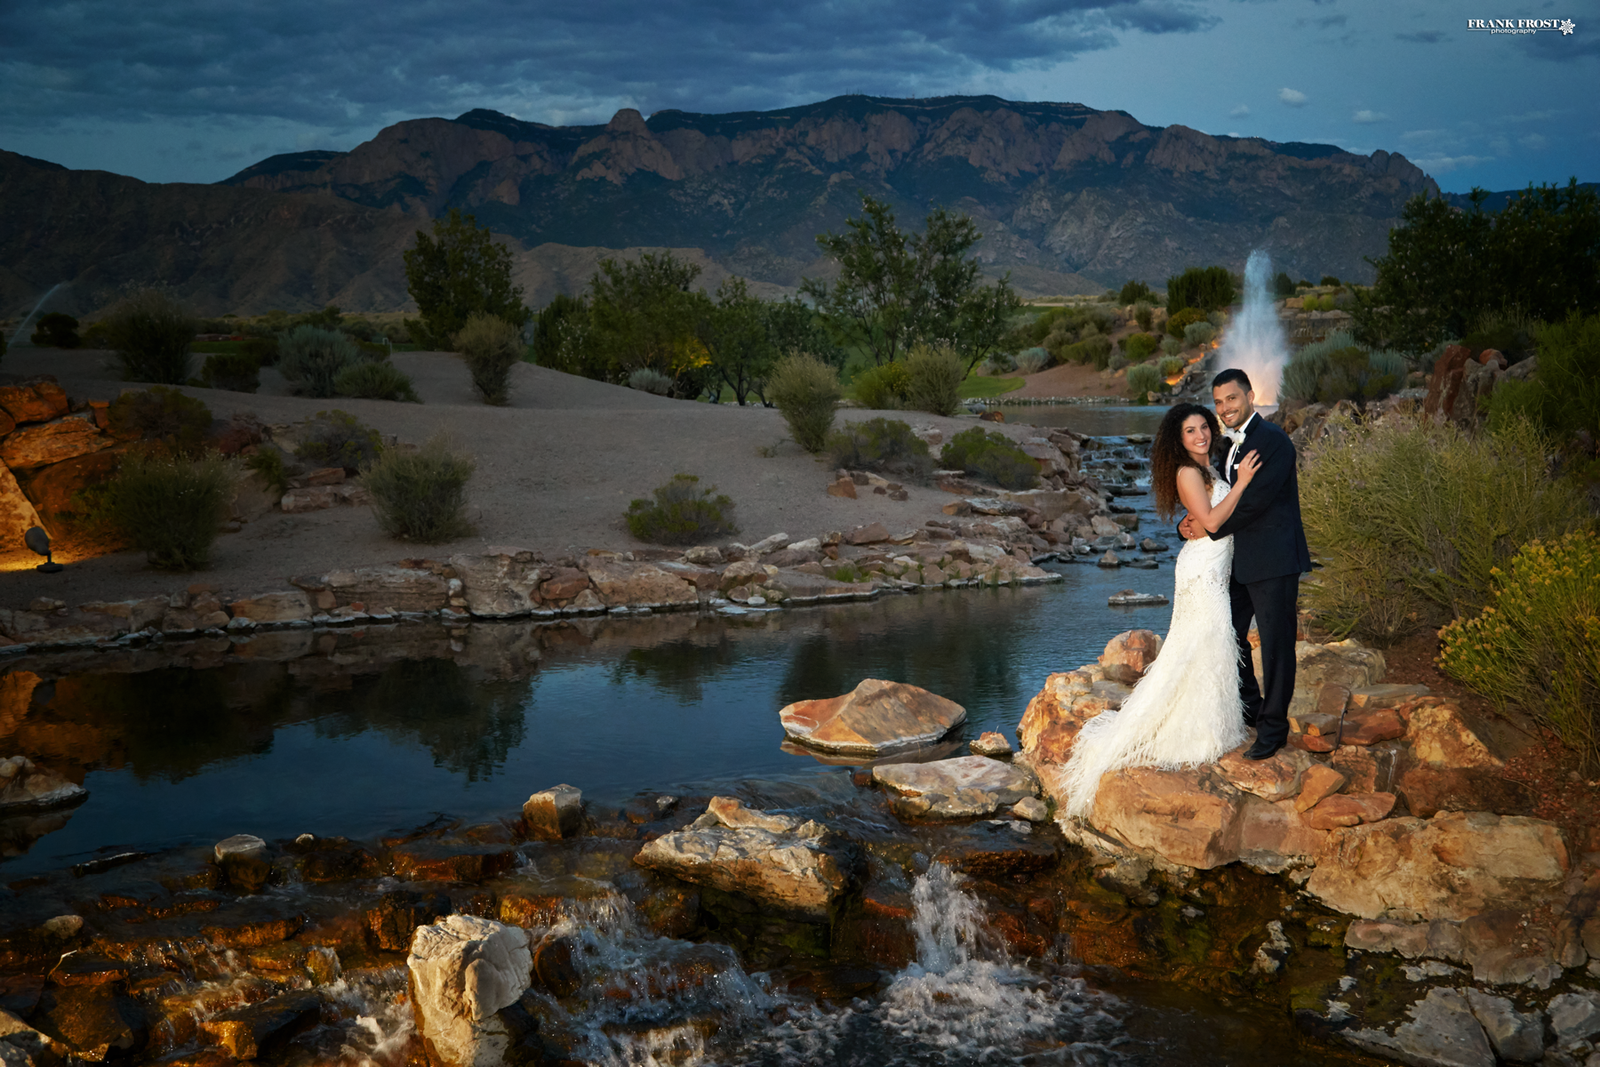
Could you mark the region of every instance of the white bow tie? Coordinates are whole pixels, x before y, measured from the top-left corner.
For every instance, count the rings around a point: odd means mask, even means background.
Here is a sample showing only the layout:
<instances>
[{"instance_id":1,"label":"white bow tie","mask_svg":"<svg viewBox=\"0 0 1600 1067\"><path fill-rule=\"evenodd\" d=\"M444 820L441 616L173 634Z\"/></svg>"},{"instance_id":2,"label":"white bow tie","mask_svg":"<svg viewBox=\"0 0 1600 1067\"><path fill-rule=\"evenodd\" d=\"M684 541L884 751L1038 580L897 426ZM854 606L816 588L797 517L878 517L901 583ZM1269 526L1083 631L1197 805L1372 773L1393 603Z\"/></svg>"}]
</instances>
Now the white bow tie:
<instances>
[{"instance_id":1,"label":"white bow tie","mask_svg":"<svg viewBox=\"0 0 1600 1067\"><path fill-rule=\"evenodd\" d=\"M1245 441L1246 434L1243 429L1230 429L1226 428L1222 431L1227 438L1236 444L1241 444Z\"/></svg>"}]
</instances>

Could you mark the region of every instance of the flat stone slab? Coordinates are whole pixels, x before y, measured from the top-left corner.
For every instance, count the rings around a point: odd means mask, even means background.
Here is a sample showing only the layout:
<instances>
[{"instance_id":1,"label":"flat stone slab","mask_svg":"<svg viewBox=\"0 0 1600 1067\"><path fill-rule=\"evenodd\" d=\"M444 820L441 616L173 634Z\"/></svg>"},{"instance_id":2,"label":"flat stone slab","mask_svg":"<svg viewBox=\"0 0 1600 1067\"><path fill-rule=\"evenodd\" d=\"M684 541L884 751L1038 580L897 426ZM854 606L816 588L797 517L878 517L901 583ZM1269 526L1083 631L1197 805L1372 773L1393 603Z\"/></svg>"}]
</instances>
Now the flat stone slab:
<instances>
[{"instance_id":1,"label":"flat stone slab","mask_svg":"<svg viewBox=\"0 0 1600 1067\"><path fill-rule=\"evenodd\" d=\"M966 719L964 707L913 685L866 678L850 693L832 698L796 702L780 710L780 720L790 740L828 752L871 757L892 751L934 743Z\"/></svg>"},{"instance_id":2,"label":"flat stone slab","mask_svg":"<svg viewBox=\"0 0 1600 1067\"><path fill-rule=\"evenodd\" d=\"M873 778L876 783L898 794L900 799L893 805L897 814L921 818L966 818L987 816L1038 793L1038 784L1031 773L1019 766L982 756L967 756L925 763L908 763L880 765L873 768Z\"/></svg>"}]
</instances>

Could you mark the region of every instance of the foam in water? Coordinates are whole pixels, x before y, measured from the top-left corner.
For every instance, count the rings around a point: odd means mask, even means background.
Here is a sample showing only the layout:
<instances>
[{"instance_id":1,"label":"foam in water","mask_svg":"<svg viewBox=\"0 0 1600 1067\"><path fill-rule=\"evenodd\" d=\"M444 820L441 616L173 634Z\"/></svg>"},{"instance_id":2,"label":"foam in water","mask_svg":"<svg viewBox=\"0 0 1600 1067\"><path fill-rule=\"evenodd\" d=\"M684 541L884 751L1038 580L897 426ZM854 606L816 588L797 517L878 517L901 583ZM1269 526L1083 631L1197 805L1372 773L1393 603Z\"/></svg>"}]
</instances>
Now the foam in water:
<instances>
[{"instance_id":1,"label":"foam in water","mask_svg":"<svg viewBox=\"0 0 1600 1067\"><path fill-rule=\"evenodd\" d=\"M1217 369L1237 368L1246 372L1253 386L1257 406L1276 405L1283 370L1288 358L1288 346L1275 306L1271 289L1272 267L1270 256L1258 248L1250 254L1246 264L1244 300L1240 313L1229 326L1217 356Z\"/></svg>"}]
</instances>

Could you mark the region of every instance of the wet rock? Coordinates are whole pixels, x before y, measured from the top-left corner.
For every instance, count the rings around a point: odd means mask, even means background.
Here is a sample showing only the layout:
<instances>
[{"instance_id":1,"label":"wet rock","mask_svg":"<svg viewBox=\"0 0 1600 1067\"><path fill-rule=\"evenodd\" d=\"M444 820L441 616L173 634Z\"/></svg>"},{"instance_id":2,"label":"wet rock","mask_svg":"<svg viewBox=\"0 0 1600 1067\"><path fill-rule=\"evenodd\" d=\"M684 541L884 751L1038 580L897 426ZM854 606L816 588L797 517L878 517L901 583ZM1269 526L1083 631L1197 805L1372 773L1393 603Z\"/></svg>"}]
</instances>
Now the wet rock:
<instances>
[{"instance_id":1,"label":"wet rock","mask_svg":"<svg viewBox=\"0 0 1600 1067\"><path fill-rule=\"evenodd\" d=\"M1558 827L1543 820L1487 814L1443 812L1430 819L1400 818L1334 830L1317 858L1317 865L1305 889L1331 908L1364 918L1464 919L1493 906L1526 901L1561 884L1568 866L1567 850Z\"/></svg>"},{"instance_id":2,"label":"wet rock","mask_svg":"<svg viewBox=\"0 0 1600 1067\"><path fill-rule=\"evenodd\" d=\"M1130 768L1102 777L1089 821L1094 828L1135 849L1154 852L1168 861L1206 870L1238 859L1237 835L1233 829L1242 807L1241 793L1203 778L1200 770L1166 771L1150 768Z\"/></svg>"},{"instance_id":3,"label":"wet rock","mask_svg":"<svg viewBox=\"0 0 1600 1067\"><path fill-rule=\"evenodd\" d=\"M18 755L0 761L0 810L4 812L43 809L66 806L80 802L88 796L86 790L56 773L36 764L25 756Z\"/></svg>"},{"instance_id":4,"label":"wet rock","mask_svg":"<svg viewBox=\"0 0 1600 1067\"><path fill-rule=\"evenodd\" d=\"M1246 795L1243 802L1237 824L1237 848L1239 859L1253 869L1269 873L1277 873L1293 867L1309 866L1326 838L1325 833L1309 825L1303 814L1295 809L1293 800L1267 801L1252 795Z\"/></svg>"},{"instance_id":5,"label":"wet rock","mask_svg":"<svg viewBox=\"0 0 1600 1067\"><path fill-rule=\"evenodd\" d=\"M1306 812L1307 823L1316 829L1327 830L1376 822L1386 817L1393 808L1396 797L1391 793L1357 793L1328 796Z\"/></svg>"},{"instance_id":6,"label":"wet rock","mask_svg":"<svg viewBox=\"0 0 1600 1067\"><path fill-rule=\"evenodd\" d=\"M214 858L219 863L225 862L231 857L239 857L263 854L267 848L266 842L258 836L246 834L237 834L217 842L213 849Z\"/></svg>"},{"instance_id":7,"label":"wet rock","mask_svg":"<svg viewBox=\"0 0 1600 1067\"><path fill-rule=\"evenodd\" d=\"M276 918L250 920L227 924L206 925L201 932L207 940L218 946L237 949L248 948L257 948L283 942L296 935L305 925L306 917L300 913Z\"/></svg>"},{"instance_id":8,"label":"wet rock","mask_svg":"<svg viewBox=\"0 0 1600 1067\"><path fill-rule=\"evenodd\" d=\"M144 1012L135 1001L118 993L109 985L46 988L31 1018L34 1026L54 1044L79 1059L99 1062L134 1053L144 1048L148 1039L148 1023Z\"/></svg>"},{"instance_id":9,"label":"wet rock","mask_svg":"<svg viewBox=\"0 0 1600 1067\"><path fill-rule=\"evenodd\" d=\"M57 1062L58 1057L49 1046L48 1039L38 1031L28 1025L18 1016L0 1007L0 1063L7 1067L40 1067Z\"/></svg>"},{"instance_id":10,"label":"wet rock","mask_svg":"<svg viewBox=\"0 0 1600 1067\"><path fill-rule=\"evenodd\" d=\"M848 694L833 698L802 701L787 706L780 711L780 719L788 737L795 742L830 752L871 757L888 751L935 742L966 718L965 708L916 686L867 678Z\"/></svg>"},{"instance_id":11,"label":"wet rock","mask_svg":"<svg viewBox=\"0 0 1600 1067\"><path fill-rule=\"evenodd\" d=\"M1142 593L1128 588L1108 596L1108 606L1157 606L1169 603L1168 598L1162 594Z\"/></svg>"},{"instance_id":12,"label":"wet rock","mask_svg":"<svg viewBox=\"0 0 1600 1067\"><path fill-rule=\"evenodd\" d=\"M532 977L532 955L526 931L489 920L452 914L434 924L417 929L407 961L411 994L418 1028L424 1040L429 1062L436 1067L500 1067L516 1035L498 1013L517 1003Z\"/></svg>"},{"instance_id":13,"label":"wet rock","mask_svg":"<svg viewBox=\"0 0 1600 1067\"><path fill-rule=\"evenodd\" d=\"M692 605L698 602L698 592L693 584L654 564L631 563L604 557L587 557L583 564L594 590L606 606L633 605Z\"/></svg>"},{"instance_id":14,"label":"wet rock","mask_svg":"<svg viewBox=\"0 0 1600 1067\"><path fill-rule=\"evenodd\" d=\"M223 874L223 882L244 893L257 893L271 880L273 872L265 841L253 835L241 834L232 836L217 843L213 850L214 857Z\"/></svg>"},{"instance_id":15,"label":"wet rock","mask_svg":"<svg viewBox=\"0 0 1600 1067\"><path fill-rule=\"evenodd\" d=\"M1466 998L1457 990L1434 988L1422 1000L1408 1009L1410 1020L1401 1024L1392 1034L1378 1029L1345 1030L1340 1037L1362 1050L1410 1064L1430 1067L1495 1067L1495 1058L1488 1039L1474 1015Z\"/></svg>"},{"instance_id":16,"label":"wet rock","mask_svg":"<svg viewBox=\"0 0 1600 1067\"><path fill-rule=\"evenodd\" d=\"M384 893L377 906L364 912L365 925L373 944L380 949L391 951L406 951L416 929L434 922L452 910L450 898L442 893L422 893L402 890Z\"/></svg>"},{"instance_id":17,"label":"wet rock","mask_svg":"<svg viewBox=\"0 0 1600 1067\"><path fill-rule=\"evenodd\" d=\"M1012 748L1009 741L1000 733L993 731L986 731L975 740L969 743L969 747L973 754L990 757L1004 757L1012 754Z\"/></svg>"},{"instance_id":18,"label":"wet rock","mask_svg":"<svg viewBox=\"0 0 1600 1067\"><path fill-rule=\"evenodd\" d=\"M1037 797L1024 797L1011 807L1011 813L1016 817L1034 823L1046 822L1050 816L1047 804Z\"/></svg>"},{"instance_id":19,"label":"wet rock","mask_svg":"<svg viewBox=\"0 0 1600 1067\"><path fill-rule=\"evenodd\" d=\"M1169 551L1169 547L1167 543L1150 537L1145 537L1140 543L1139 547L1141 551L1152 553L1161 553Z\"/></svg>"},{"instance_id":20,"label":"wet rock","mask_svg":"<svg viewBox=\"0 0 1600 1067\"><path fill-rule=\"evenodd\" d=\"M523 806L524 823L529 837L541 840L557 840L575 836L581 832L583 822L582 791L565 783L531 794Z\"/></svg>"},{"instance_id":21,"label":"wet rock","mask_svg":"<svg viewBox=\"0 0 1600 1067\"><path fill-rule=\"evenodd\" d=\"M574 945L572 937L546 937L533 951L533 973L549 993L559 998L572 996L582 984L582 975L573 961Z\"/></svg>"},{"instance_id":22,"label":"wet rock","mask_svg":"<svg viewBox=\"0 0 1600 1067\"><path fill-rule=\"evenodd\" d=\"M102 985L126 980L130 972L128 964L90 952L76 951L64 954L49 973L50 980L58 986Z\"/></svg>"},{"instance_id":23,"label":"wet rock","mask_svg":"<svg viewBox=\"0 0 1600 1067\"><path fill-rule=\"evenodd\" d=\"M313 991L297 991L284 994L250 1005L222 1012L201 1023L203 1029L214 1037L221 1046L238 1059L251 1060L285 1043L295 1035L314 1025L320 1018L321 998Z\"/></svg>"},{"instance_id":24,"label":"wet rock","mask_svg":"<svg viewBox=\"0 0 1600 1067\"><path fill-rule=\"evenodd\" d=\"M1552 999L1548 1006L1548 1016L1556 1047L1563 1051L1569 1051L1586 1043L1592 1044L1600 1039L1600 991L1582 990L1561 994Z\"/></svg>"},{"instance_id":25,"label":"wet rock","mask_svg":"<svg viewBox=\"0 0 1600 1067\"><path fill-rule=\"evenodd\" d=\"M394 873L399 877L413 881L450 882L476 884L503 874L516 866L516 852L510 845L450 839L425 839L396 847L392 854Z\"/></svg>"},{"instance_id":26,"label":"wet rock","mask_svg":"<svg viewBox=\"0 0 1600 1067\"><path fill-rule=\"evenodd\" d=\"M716 798L701 817L684 830L662 836L646 844L635 857L636 863L699 885L734 893L785 911L816 917L826 916L830 906L858 877L862 859L855 843L815 822L751 811L733 798Z\"/></svg>"},{"instance_id":27,"label":"wet rock","mask_svg":"<svg viewBox=\"0 0 1600 1067\"><path fill-rule=\"evenodd\" d=\"M1019 766L980 756L967 756L924 763L878 764L872 771L873 781L899 795L890 807L900 816L920 819L969 818L988 816L1020 800L1038 794L1038 785L1031 773Z\"/></svg>"},{"instance_id":28,"label":"wet rock","mask_svg":"<svg viewBox=\"0 0 1600 1067\"><path fill-rule=\"evenodd\" d=\"M943 837L934 855L934 861L945 864L962 873L989 878L1032 875L1055 868L1060 859L1058 839L1052 836L1036 833L1028 823L1011 820L996 819L976 822L960 828L956 833Z\"/></svg>"},{"instance_id":29,"label":"wet rock","mask_svg":"<svg viewBox=\"0 0 1600 1067\"><path fill-rule=\"evenodd\" d=\"M1347 947L1363 951L1398 954L1408 959L1416 959L1430 954L1429 936L1430 924L1363 920L1355 920L1347 927L1344 942Z\"/></svg>"},{"instance_id":30,"label":"wet rock","mask_svg":"<svg viewBox=\"0 0 1600 1067\"><path fill-rule=\"evenodd\" d=\"M1097 565L1104 568L1116 568L1121 566L1121 561L1114 550L1108 549L1101 558L1097 561Z\"/></svg>"},{"instance_id":31,"label":"wet rock","mask_svg":"<svg viewBox=\"0 0 1600 1067\"><path fill-rule=\"evenodd\" d=\"M1132 685L1139 680L1158 656L1162 645L1162 639L1152 631L1139 629L1124 632L1110 639L1098 660L1106 678L1127 685Z\"/></svg>"},{"instance_id":32,"label":"wet rock","mask_svg":"<svg viewBox=\"0 0 1600 1067\"><path fill-rule=\"evenodd\" d=\"M1532 921L1518 908L1499 908L1483 912L1462 922L1460 928L1464 958L1472 967L1475 980L1494 985L1525 984L1545 990L1562 975L1562 968L1554 958L1554 944L1550 929Z\"/></svg>"},{"instance_id":33,"label":"wet rock","mask_svg":"<svg viewBox=\"0 0 1600 1067\"><path fill-rule=\"evenodd\" d=\"M1465 993L1470 1008L1484 1031L1494 1051L1502 1060L1513 1063L1535 1063L1544 1056L1544 1028L1542 1016L1538 1013L1528 1014L1518 1012L1509 999L1492 995L1470 987Z\"/></svg>"}]
</instances>

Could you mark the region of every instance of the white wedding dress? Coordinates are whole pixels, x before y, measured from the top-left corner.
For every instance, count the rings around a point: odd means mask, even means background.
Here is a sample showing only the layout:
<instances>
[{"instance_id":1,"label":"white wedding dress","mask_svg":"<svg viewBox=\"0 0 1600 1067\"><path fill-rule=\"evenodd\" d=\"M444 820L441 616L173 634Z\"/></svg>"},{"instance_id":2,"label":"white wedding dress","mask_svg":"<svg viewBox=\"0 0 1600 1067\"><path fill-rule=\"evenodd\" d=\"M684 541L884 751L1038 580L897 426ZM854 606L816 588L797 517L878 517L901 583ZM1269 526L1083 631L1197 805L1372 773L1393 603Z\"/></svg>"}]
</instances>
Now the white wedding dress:
<instances>
[{"instance_id":1,"label":"white wedding dress","mask_svg":"<svg viewBox=\"0 0 1600 1067\"><path fill-rule=\"evenodd\" d=\"M1176 560L1171 624L1158 656L1118 711L1104 711L1083 725L1064 771L1065 813L1073 817L1089 816L1102 775L1125 767L1144 766L1174 769L1214 760L1247 740L1240 695L1237 651L1228 594L1234 538L1201 538L1185 542ZM1210 504L1216 507L1231 487L1215 473Z\"/></svg>"}]
</instances>

